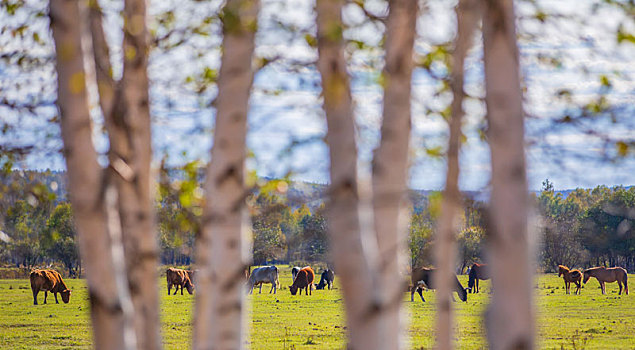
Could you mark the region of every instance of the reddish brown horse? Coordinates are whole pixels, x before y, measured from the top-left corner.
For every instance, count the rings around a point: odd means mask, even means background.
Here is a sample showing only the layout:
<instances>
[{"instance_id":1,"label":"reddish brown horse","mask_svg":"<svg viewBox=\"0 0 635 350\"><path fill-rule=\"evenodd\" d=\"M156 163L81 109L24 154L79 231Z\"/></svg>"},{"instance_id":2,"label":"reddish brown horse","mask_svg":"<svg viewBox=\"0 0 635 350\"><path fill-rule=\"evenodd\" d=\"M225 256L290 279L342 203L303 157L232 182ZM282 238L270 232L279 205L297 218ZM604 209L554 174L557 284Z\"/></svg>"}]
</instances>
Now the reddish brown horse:
<instances>
[{"instance_id":1,"label":"reddish brown horse","mask_svg":"<svg viewBox=\"0 0 635 350\"><path fill-rule=\"evenodd\" d=\"M482 264L474 263L471 267L469 271L468 287L467 289L470 293L474 292L475 293L479 293L479 280L486 280L490 279L490 275L489 270L487 264Z\"/></svg>"},{"instance_id":2,"label":"reddish brown horse","mask_svg":"<svg viewBox=\"0 0 635 350\"><path fill-rule=\"evenodd\" d=\"M624 284L624 290L626 295L629 294L627 282L628 277L626 269L619 267L607 268L603 267L596 267L585 270L584 273L583 282L586 284L591 277L595 277L600 284L602 290L602 294L606 294L605 287L605 283L617 282L619 286L619 291L618 295L621 295L622 291L622 284Z\"/></svg>"},{"instance_id":3,"label":"reddish brown horse","mask_svg":"<svg viewBox=\"0 0 635 350\"><path fill-rule=\"evenodd\" d=\"M562 265L558 265L559 272L558 277L562 276L564 280L565 284L565 290L566 294L570 294L570 284L575 282L576 288L573 294L579 294L581 287L582 274L578 269L571 270L567 267Z\"/></svg>"}]
</instances>

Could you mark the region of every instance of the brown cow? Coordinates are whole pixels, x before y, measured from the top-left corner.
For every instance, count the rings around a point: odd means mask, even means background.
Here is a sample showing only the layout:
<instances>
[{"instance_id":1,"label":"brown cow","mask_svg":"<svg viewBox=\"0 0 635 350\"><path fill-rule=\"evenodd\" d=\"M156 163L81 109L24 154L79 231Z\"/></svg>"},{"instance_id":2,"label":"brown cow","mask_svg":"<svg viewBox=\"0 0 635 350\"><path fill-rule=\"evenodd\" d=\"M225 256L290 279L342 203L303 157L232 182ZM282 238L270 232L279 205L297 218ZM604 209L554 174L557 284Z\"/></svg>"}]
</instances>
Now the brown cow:
<instances>
[{"instance_id":1,"label":"brown cow","mask_svg":"<svg viewBox=\"0 0 635 350\"><path fill-rule=\"evenodd\" d=\"M195 278L195 275L198 270L185 270L193 286L195 282L194 276Z\"/></svg>"},{"instance_id":2,"label":"brown cow","mask_svg":"<svg viewBox=\"0 0 635 350\"><path fill-rule=\"evenodd\" d=\"M45 294L44 300L44 304L46 304L48 291L49 292L53 293L56 303L59 303L57 297L57 293L61 293L60 294L64 303L68 303L70 299L71 291L66 285L58 272L53 270L33 270L30 274L30 280L34 301L34 305L38 305L37 298L39 291L43 290Z\"/></svg>"},{"instance_id":3,"label":"brown cow","mask_svg":"<svg viewBox=\"0 0 635 350\"><path fill-rule=\"evenodd\" d=\"M300 292L300 296L303 288L305 289L305 295L310 295L313 287L313 283L315 275L311 267L308 266L301 269L296 276L291 286L289 286L292 295L296 295L299 288Z\"/></svg>"},{"instance_id":4,"label":"brown cow","mask_svg":"<svg viewBox=\"0 0 635 350\"><path fill-rule=\"evenodd\" d=\"M167 286L168 295L170 295L171 288L174 284L176 287L174 294L175 296L181 286L181 295L183 295L183 288L185 287L190 295L193 294L193 285L190 278L190 274L185 270L173 268L168 268L166 272Z\"/></svg>"}]
</instances>

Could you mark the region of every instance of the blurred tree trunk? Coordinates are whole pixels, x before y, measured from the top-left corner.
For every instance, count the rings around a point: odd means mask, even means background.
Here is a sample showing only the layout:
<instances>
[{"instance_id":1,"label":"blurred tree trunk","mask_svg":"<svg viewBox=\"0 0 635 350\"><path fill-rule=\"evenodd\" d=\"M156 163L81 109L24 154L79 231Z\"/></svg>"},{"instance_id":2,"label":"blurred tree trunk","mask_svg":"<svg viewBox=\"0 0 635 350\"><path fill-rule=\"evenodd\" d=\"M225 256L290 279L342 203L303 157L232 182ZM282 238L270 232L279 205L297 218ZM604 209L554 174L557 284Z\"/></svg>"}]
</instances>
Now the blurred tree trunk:
<instances>
[{"instance_id":1,"label":"blurred tree trunk","mask_svg":"<svg viewBox=\"0 0 635 350\"><path fill-rule=\"evenodd\" d=\"M484 2L483 23L484 53L488 131L488 139L491 151L492 173L492 187L488 228L493 297L487 312L486 320L489 344L492 349L531 349L534 345L533 337L532 290L532 274L529 251L527 223L528 207L528 190L526 176L524 149L524 123L518 54L515 29L515 20L512 0L492 0Z\"/></svg>"},{"instance_id":2,"label":"blurred tree trunk","mask_svg":"<svg viewBox=\"0 0 635 350\"><path fill-rule=\"evenodd\" d=\"M109 133L114 131L112 127L111 116L115 91L115 83L112 76L112 68L108 43L107 43L103 27L102 10L97 0L89 0L88 5L88 12L89 28L91 36L92 51L94 59L96 80L98 91L100 107L104 117L107 130Z\"/></svg>"},{"instance_id":3,"label":"blurred tree trunk","mask_svg":"<svg viewBox=\"0 0 635 350\"><path fill-rule=\"evenodd\" d=\"M81 88L84 118L80 124L84 139L79 147L71 147L93 155L77 164L72 164L75 155L70 151L66 154L70 188L78 188L88 182L95 196L93 205L73 203L76 217L79 225L82 210L96 207L104 211L100 228L109 239L97 244L81 245L82 255L86 261L88 283L97 276L101 282L99 288L103 288L104 269L113 271L113 283L106 283L117 290L117 298L111 307L121 309L103 311L117 317L112 326L106 326L94 321L95 343L96 348L124 348L161 349L157 280L158 245L155 234L150 167L152 155L151 146L147 67L148 38L144 0L126 0L124 7L124 67L122 79L116 85L112 78L109 52L102 26L101 10L97 1L88 1L88 28L82 28L84 14L79 1L51 1L52 31L61 30L72 31L77 41L75 68L82 70L68 77L61 64L67 64L68 44L56 41L60 87L68 85L63 79L68 79L72 90ZM100 105L110 143L108 154L109 168L105 175L96 160L97 155L92 144L90 119L86 94L86 76L83 65L80 39L82 30L90 31ZM85 177L73 179L74 167L93 168L101 175L97 180ZM79 131L61 122L66 147L80 137ZM71 119L68 107L70 102L61 87L58 99L63 120ZM54 20L67 14L69 10L73 13L62 25ZM84 218L94 224L99 217L93 214ZM95 272L89 267L97 264L101 270ZM92 236L97 229L87 230ZM120 271L125 271L126 275L116 275ZM91 304L96 301L91 292ZM101 312L97 309L93 309L93 314ZM101 254L94 254L96 248ZM91 191L81 191L85 195ZM100 335L107 331L107 336Z\"/></svg>"},{"instance_id":4,"label":"blurred tree trunk","mask_svg":"<svg viewBox=\"0 0 635 350\"><path fill-rule=\"evenodd\" d=\"M379 317L381 306L380 302L374 293L374 285L371 270L373 265L364 250L364 245L371 244L375 237L361 230L359 214L359 198L357 176L357 153L355 137L355 127L351 94L344 55L343 25L341 20L342 0L318 0L316 5L318 34L318 67L321 77L324 105L328 128L326 140L329 147L330 163L330 184L327 218L333 258L343 288L348 332L348 349L381 349Z\"/></svg>"},{"instance_id":5,"label":"blurred tree trunk","mask_svg":"<svg viewBox=\"0 0 635 350\"><path fill-rule=\"evenodd\" d=\"M376 287L381 289L382 306L381 313L381 349L398 349L402 347L402 332L406 326L400 316L400 308L403 297L403 284L402 269L406 242L408 222L405 203L408 175L408 155L411 125L410 104L413 61L412 55L418 6L416 0L390 0L389 5L389 13L386 23L386 61L383 73L385 83L384 90L383 118L381 132L381 141L373 160L373 202L374 226L378 244L379 256L378 266L379 282Z\"/></svg>"},{"instance_id":6,"label":"blurred tree trunk","mask_svg":"<svg viewBox=\"0 0 635 350\"><path fill-rule=\"evenodd\" d=\"M219 75L214 138L214 145L211 152L211 161L207 169L205 188L207 200L204 207L202 231L197 244L197 287L193 342L195 349L238 349L243 347L245 329L244 310L244 271L250 259L247 233L249 229L247 214L244 208L244 200L247 193L244 182L244 165L247 152L246 148L247 116L250 91L253 80L252 57L259 4L258 0L229 0L224 9L223 36L223 50Z\"/></svg>"},{"instance_id":7,"label":"blurred tree trunk","mask_svg":"<svg viewBox=\"0 0 635 350\"><path fill-rule=\"evenodd\" d=\"M129 287L135 310L135 327L139 349L161 349L157 280L158 248L153 207L153 195L151 173L152 150L151 145L151 124L149 106L149 88L147 70L149 51L145 0L125 0L123 15L124 26L123 57L123 75L116 92L116 100L111 112L115 133L109 133L111 149L109 153L110 165L117 171L116 184L118 192L119 206Z\"/></svg>"},{"instance_id":8,"label":"blurred tree trunk","mask_svg":"<svg viewBox=\"0 0 635 350\"><path fill-rule=\"evenodd\" d=\"M113 82L108 45L103 31L101 8L96 0L91 0L88 13L100 106L103 114L110 145L108 156L117 190L118 205L125 253L129 288L135 311L135 328L139 349L157 349L161 348L159 328L158 288L147 288L157 284L158 245L156 238L152 200L151 161L152 157L151 144L147 67L148 47L148 35L145 20L145 0L126 0L124 6L124 67L122 79L118 83Z\"/></svg>"},{"instance_id":9,"label":"blurred tree trunk","mask_svg":"<svg viewBox=\"0 0 635 350\"><path fill-rule=\"evenodd\" d=\"M436 253L435 261L439 270L435 276L438 280L435 284L437 288L437 324L437 341L436 345L438 349L453 349L452 338L453 329L451 296L455 282L456 246L456 236L460 227L459 216L462 201L458 184L459 176L459 154L462 133L461 129L464 112L462 106L464 95L464 63L467 52L471 46L474 33L479 18L478 5L478 0L460 0L456 8L457 22L457 33L452 60L450 82L453 95L449 125L449 134L447 160L446 185L444 190L440 217L438 225L437 237L435 249Z\"/></svg>"},{"instance_id":10,"label":"blurred tree trunk","mask_svg":"<svg viewBox=\"0 0 635 350\"><path fill-rule=\"evenodd\" d=\"M97 154L92 142L92 131L87 94L80 28L78 21L80 14L79 2L72 0L51 0L50 7L51 27L56 50L56 69L58 77L58 96L57 103L60 114L62 135L68 178L69 197L74 209L74 217L77 224L81 255L84 262L91 306L91 316L93 327L94 346L98 349L133 349L135 345L135 335L124 331L130 324L132 313L131 302L127 293L127 285L124 267L117 254L122 252L121 241L108 230L110 222L116 218L108 217L105 197L106 187L106 175L97 161Z\"/></svg>"}]
</instances>

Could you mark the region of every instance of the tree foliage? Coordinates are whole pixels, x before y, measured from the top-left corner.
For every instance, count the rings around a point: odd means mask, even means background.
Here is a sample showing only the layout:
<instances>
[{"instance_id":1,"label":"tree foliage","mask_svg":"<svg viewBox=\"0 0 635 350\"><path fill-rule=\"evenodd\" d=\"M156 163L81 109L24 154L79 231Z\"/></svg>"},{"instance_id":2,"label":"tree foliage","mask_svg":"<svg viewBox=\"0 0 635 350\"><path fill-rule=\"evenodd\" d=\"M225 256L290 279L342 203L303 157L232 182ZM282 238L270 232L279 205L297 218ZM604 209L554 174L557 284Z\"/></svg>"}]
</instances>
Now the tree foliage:
<instances>
[{"instance_id":1,"label":"tree foliage","mask_svg":"<svg viewBox=\"0 0 635 350\"><path fill-rule=\"evenodd\" d=\"M543 222L542 227L542 247L539 261L545 271L554 271L558 264L587 267L595 265L623 266L629 269L634 269L633 252L635 247L633 225L635 224L633 215L635 188L597 186L593 189L577 189L565 194L554 191L548 180L544 182L543 190L536 198Z\"/></svg>"}]
</instances>

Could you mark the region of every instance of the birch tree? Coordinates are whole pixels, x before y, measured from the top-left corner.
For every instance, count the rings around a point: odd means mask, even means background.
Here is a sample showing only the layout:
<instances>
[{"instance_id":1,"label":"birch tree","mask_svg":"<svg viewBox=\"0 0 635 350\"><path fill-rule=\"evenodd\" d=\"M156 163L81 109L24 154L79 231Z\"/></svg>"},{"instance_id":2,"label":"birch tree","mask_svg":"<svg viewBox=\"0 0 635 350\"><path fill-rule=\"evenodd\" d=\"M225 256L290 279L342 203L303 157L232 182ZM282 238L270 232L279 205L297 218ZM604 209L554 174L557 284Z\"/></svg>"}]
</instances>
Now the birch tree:
<instances>
[{"instance_id":1,"label":"birch tree","mask_svg":"<svg viewBox=\"0 0 635 350\"><path fill-rule=\"evenodd\" d=\"M386 38L386 63L383 73L385 85L381 144L376 152L373 165L373 198L374 232L362 228L358 212L363 204L358 192L357 171L357 148L355 140L355 127L350 88L343 51L344 42L341 17L342 1L318 0L317 4L318 42L318 66L322 79L322 90L328 127L327 140L331 162L328 219L329 231L334 258L342 283L347 315L349 349L398 349L401 345L400 303L402 296L402 281L399 260L405 244L403 203L406 187L410 124L410 103L413 47L417 9L417 1L403 0L390 1Z\"/></svg>"},{"instance_id":2,"label":"birch tree","mask_svg":"<svg viewBox=\"0 0 635 350\"><path fill-rule=\"evenodd\" d=\"M127 288L123 265L118 263L122 250L120 237L113 235L108 229L107 210L103 192L107 175L97 162L97 154L92 142L92 130L88 104L80 29L76 24L80 14L79 2L72 0L51 0L49 13L56 52L56 69L58 77L58 95L57 104L59 109L69 185L69 197L74 209L74 215L77 226L80 245L80 253L84 261L91 306L91 318L93 325L94 344L97 349L132 349L135 345L135 335L125 331L126 327L130 326L131 302L126 292Z\"/></svg>"},{"instance_id":3,"label":"birch tree","mask_svg":"<svg viewBox=\"0 0 635 350\"><path fill-rule=\"evenodd\" d=\"M437 290L437 349L452 349L452 309L451 296L455 279L456 241L456 236L459 229L459 215L462 202L458 184L459 176L459 154L462 133L461 128L464 111L462 105L464 97L464 63L467 52L471 46L475 28L479 19L478 0L460 0L456 8L457 24L457 32L454 50L452 57L450 83L453 95L449 125L449 133L447 157L446 183L441 208L441 213L438 225L436 244L436 263L439 270L435 277L439 280L436 284Z\"/></svg>"},{"instance_id":4,"label":"birch tree","mask_svg":"<svg viewBox=\"0 0 635 350\"><path fill-rule=\"evenodd\" d=\"M369 233L361 230L358 211L360 202L359 198L357 176L357 152L355 138L355 127L351 94L343 51L344 43L341 16L343 0L318 0L316 6L317 15L318 69L321 75L322 92L328 128L326 138L329 149L330 163L330 177L329 200L327 212L328 230L330 236L332 253L343 289L348 330L348 349L381 349L379 317L380 302L373 293L374 286L371 274L371 263L364 252L364 244L374 238Z\"/></svg>"},{"instance_id":5,"label":"birch tree","mask_svg":"<svg viewBox=\"0 0 635 350\"><path fill-rule=\"evenodd\" d=\"M100 176L92 179L90 190L82 191L82 195L92 194L94 203L82 203L72 199L80 238L98 231L78 223L83 221L98 222L105 237L100 245L79 244L86 263L89 289L94 278L103 279L103 273L91 271L88 266L95 264L102 269L112 269L112 286L116 291L110 302L112 310L91 309L94 321L97 317L112 318L108 313L117 316L110 327L94 323L96 348L125 348L160 349L157 273L158 248L155 233L150 171L151 157L150 119L147 70L148 45L145 0L126 0L124 4L123 76L119 82L112 79L108 46L103 32L100 7L96 1L91 2L87 14L82 9L82 3L74 1L51 1L51 26L56 44L58 80L58 104L62 118L62 132L65 145L70 188L82 187L91 179L70 175L89 170ZM109 168L103 171L99 164L91 137L92 130L86 93L87 75L85 71L81 41L82 31L90 31L94 65L100 105L108 135L110 147L108 152ZM106 211L101 216L84 214L83 210L93 207L101 208ZM79 149L88 154L82 162L75 163L73 153ZM77 40L72 51L75 62L68 62L70 40ZM73 120L80 126L79 130L63 120ZM81 101L72 101L72 97L82 93ZM85 17L89 19L87 28L81 25ZM100 299L91 293L91 304ZM68 30L67 37L54 34ZM77 112L83 119L71 116ZM100 254L93 254L92 249L98 249ZM100 336L105 330L109 336ZM104 288L101 280L99 288ZM70 12L73 16L65 17Z\"/></svg>"},{"instance_id":6,"label":"birch tree","mask_svg":"<svg viewBox=\"0 0 635 350\"><path fill-rule=\"evenodd\" d=\"M146 22L146 7L145 0L125 0L124 4L123 19L124 23L123 60L123 75L118 84L111 119L113 132L109 133L111 148L109 153L110 163L121 176L116 177L120 213L129 287L135 311L135 328L139 349L160 349L160 332L157 279L158 248L153 209L153 196L151 174L151 125L149 106L149 88L147 70L149 49Z\"/></svg>"},{"instance_id":7,"label":"birch tree","mask_svg":"<svg viewBox=\"0 0 635 350\"><path fill-rule=\"evenodd\" d=\"M528 191L525 166L522 97L513 5L511 0L493 0L484 2L483 23L484 56L488 129L487 135L491 151L492 171L489 228L489 249L493 296L487 312L486 324L489 344L492 349L533 349L532 276L529 252L527 223L528 207Z\"/></svg>"},{"instance_id":8,"label":"birch tree","mask_svg":"<svg viewBox=\"0 0 635 350\"><path fill-rule=\"evenodd\" d=\"M402 334L404 323L400 316L400 307L403 296L401 269L405 247L407 224L405 205L408 174L408 155L411 126L410 104L411 92L411 80L413 65L413 47L418 6L416 0L390 0L389 5L389 12L386 22L385 66L383 71L384 85L384 98L380 145L376 151L373 161L373 201L374 227L377 239L379 253L378 270L380 282L375 286L381 288L381 331L382 349L397 349L401 347Z\"/></svg>"},{"instance_id":9,"label":"birch tree","mask_svg":"<svg viewBox=\"0 0 635 350\"><path fill-rule=\"evenodd\" d=\"M246 219L244 200L247 193L244 182L244 164L247 153L246 142L248 104L253 78L252 60L259 2L255 0L229 0L223 10L223 50L219 75L214 137L214 145L211 152L211 161L208 166L205 179L206 203L204 207L202 232L197 243L197 289L194 328L194 349L238 349L243 347L245 325L244 320L244 271L249 261Z\"/></svg>"}]
</instances>

